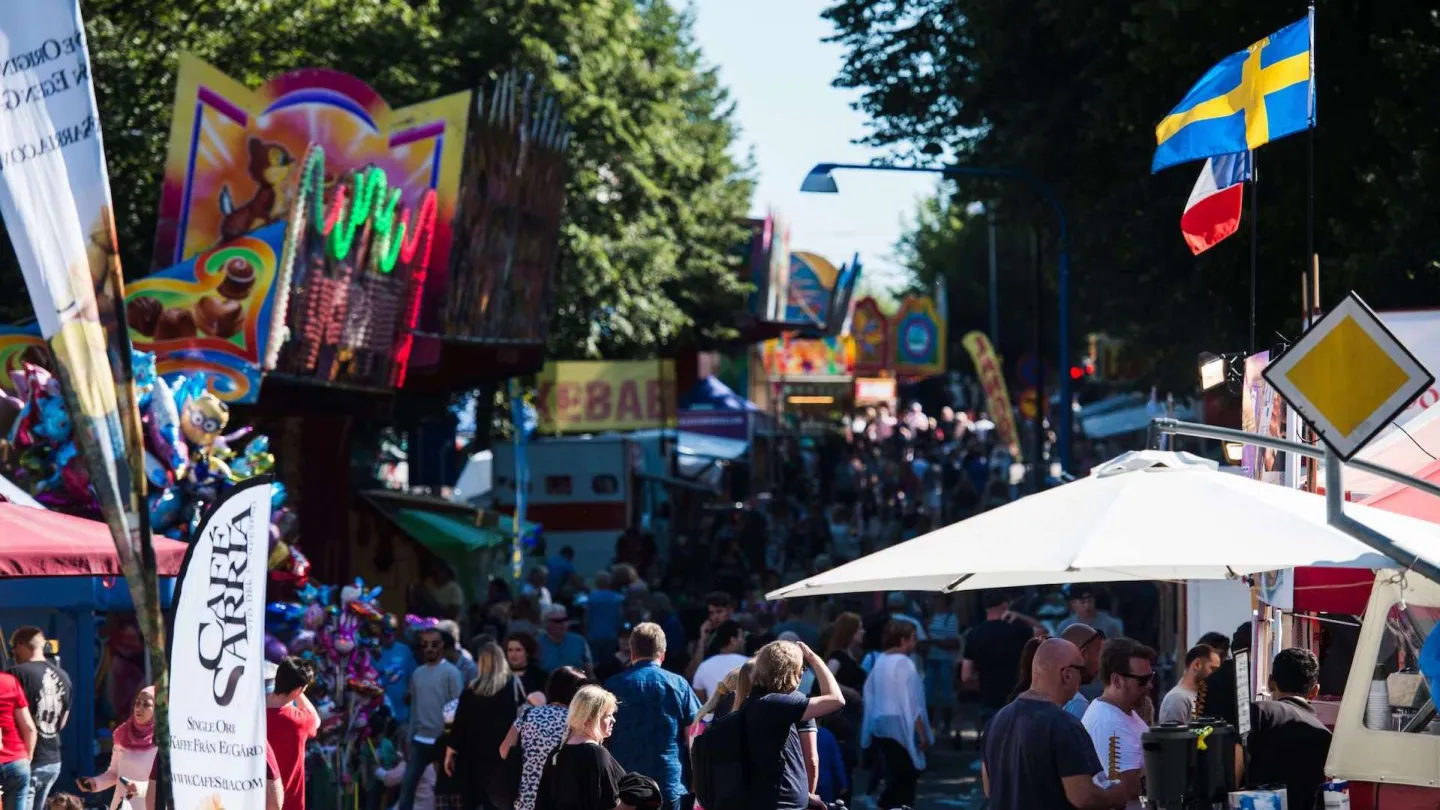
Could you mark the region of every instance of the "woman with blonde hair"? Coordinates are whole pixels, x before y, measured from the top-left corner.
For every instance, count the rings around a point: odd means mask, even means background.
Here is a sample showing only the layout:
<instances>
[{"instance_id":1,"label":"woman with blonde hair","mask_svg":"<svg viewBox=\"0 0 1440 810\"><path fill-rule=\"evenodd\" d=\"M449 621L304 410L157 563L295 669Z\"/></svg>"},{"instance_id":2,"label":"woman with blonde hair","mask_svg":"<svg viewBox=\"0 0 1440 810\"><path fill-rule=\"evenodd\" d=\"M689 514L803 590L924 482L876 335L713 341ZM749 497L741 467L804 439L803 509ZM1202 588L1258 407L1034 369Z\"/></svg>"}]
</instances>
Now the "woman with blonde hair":
<instances>
[{"instance_id":1,"label":"woman with blonde hair","mask_svg":"<svg viewBox=\"0 0 1440 810\"><path fill-rule=\"evenodd\" d=\"M614 695L599 686L588 685L579 689L570 703L567 724L568 734L564 742L549 755L541 779L535 806L539 810L614 810L621 808L619 783L626 773L604 747L603 743L613 731L618 704Z\"/></svg>"},{"instance_id":2,"label":"woman with blonde hair","mask_svg":"<svg viewBox=\"0 0 1440 810\"><path fill-rule=\"evenodd\" d=\"M444 765L445 775L457 777L460 782L466 810L492 810L488 790L493 771L501 765L500 747L525 702L523 686L510 669L505 652L497 643L489 642L480 647L476 662L477 675L460 695L445 754Z\"/></svg>"}]
</instances>

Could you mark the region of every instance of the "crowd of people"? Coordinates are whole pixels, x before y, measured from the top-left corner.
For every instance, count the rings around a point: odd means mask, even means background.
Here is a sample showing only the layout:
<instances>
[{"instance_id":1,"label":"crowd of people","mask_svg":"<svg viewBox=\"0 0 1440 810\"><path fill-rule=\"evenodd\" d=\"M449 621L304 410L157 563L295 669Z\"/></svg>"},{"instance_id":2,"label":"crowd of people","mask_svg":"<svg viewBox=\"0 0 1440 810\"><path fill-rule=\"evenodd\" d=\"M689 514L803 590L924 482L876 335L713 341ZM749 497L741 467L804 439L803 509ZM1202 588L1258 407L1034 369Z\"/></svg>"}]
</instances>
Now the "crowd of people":
<instances>
[{"instance_id":1,"label":"crowd of people","mask_svg":"<svg viewBox=\"0 0 1440 810\"><path fill-rule=\"evenodd\" d=\"M1231 652L1249 647L1250 625L1242 625L1231 639L1213 632L1186 653L1181 679L1156 704L1156 651L1128 637L1109 638L1097 628L1075 622L1058 637L1039 640L1026 651L1022 665L1022 683L1016 694L996 713L984 732L982 785L992 810L1017 810L1040 807L1139 809L1144 787L1143 735L1156 723L1188 724L1202 718L1216 718L1237 726L1235 667ZM1250 704L1250 732L1244 746L1236 749L1236 784L1251 788L1285 786L1290 809L1311 810L1317 806L1331 734L1308 703L1318 694L1319 663L1311 651L1291 647L1275 655L1268 684L1270 698ZM1076 703L1088 683L1101 690L1094 700Z\"/></svg>"}]
</instances>

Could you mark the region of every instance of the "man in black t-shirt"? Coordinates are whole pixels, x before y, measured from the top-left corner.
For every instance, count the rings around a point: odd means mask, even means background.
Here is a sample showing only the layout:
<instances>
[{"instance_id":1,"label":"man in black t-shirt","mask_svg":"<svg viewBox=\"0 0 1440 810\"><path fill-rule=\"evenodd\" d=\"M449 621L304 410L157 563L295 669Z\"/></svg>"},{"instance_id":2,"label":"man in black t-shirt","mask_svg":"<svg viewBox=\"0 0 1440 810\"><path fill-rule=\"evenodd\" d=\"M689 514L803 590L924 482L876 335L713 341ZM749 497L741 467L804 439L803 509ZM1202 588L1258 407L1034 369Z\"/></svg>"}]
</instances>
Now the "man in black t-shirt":
<instances>
[{"instance_id":1,"label":"man in black t-shirt","mask_svg":"<svg viewBox=\"0 0 1440 810\"><path fill-rule=\"evenodd\" d=\"M984 596L987 619L970 630L966 638L962 663L962 682L966 684L978 684L981 706L987 716L1003 707L1019 680L1018 667L1026 642L1035 635L1033 619L1010 612L1009 594L1001 591L986 591Z\"/></svg>"},{"instance_id":2,"label":"man in black t-shirt","mask_svg":"<svg viewBox=\"0 0 1440 810\"><path fill-rule=\"evenodd\" d=\"M982 782L991 810L1067 810L1104 807L1121 808L1126 804L1123 784L1101 787L1094 779L1103 770L1090 738L1081 722L1062 708L1076 693L1086 665L1082 653L1073 643L1060 639L1047 639L1037 648L1031 669L1032 687L995 714L983 744Z\"/></svg>"},{"instance_id":3,"label":"man in black t-shirt","mask_svg":"<svg viewBox=\"0 0 1440 810\"><path fill-rule=\"evenodd\" d=\"M60 733L66 725L71 706L73 684L64 670L45 659L46 638L38 627L26 626L15 630L10 640L12 654L16 664L10 671L19 681L25 693L36 728L36 743L31 763L32 810L44 810L50 791L61 771L61 744Z\"/></svg>"},{"instance_id":4,"label":"man in black t-shirt","mask_svg":"<svg viewBox=\"0 0 1440 810\"><path fill-rule=\"evenodd\" d=\"M1282 785L1287 787L1288 805L1293 810L1310 810L1320 805L1314 799L1325 778L1325 769L1332 733L1318 718L1310 702L1318 692L1318 659L1309 650L1290 648L1277 653L1273 661L1269 683L1272 699L1251 703L1251 729L1248 739L1250 761L1245 777L1247 786Z\"/></svg>"}]
</instances>

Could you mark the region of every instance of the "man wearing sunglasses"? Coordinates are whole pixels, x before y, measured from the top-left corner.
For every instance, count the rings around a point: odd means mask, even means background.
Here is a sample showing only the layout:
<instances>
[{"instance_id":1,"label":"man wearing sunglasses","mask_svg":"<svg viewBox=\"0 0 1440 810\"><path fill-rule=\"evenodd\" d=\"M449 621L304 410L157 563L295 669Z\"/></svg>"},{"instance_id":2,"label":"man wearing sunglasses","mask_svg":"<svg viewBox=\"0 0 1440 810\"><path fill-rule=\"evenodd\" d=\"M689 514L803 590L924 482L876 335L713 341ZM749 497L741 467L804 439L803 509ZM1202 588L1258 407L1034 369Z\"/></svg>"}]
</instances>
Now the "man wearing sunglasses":
<instances>
[{"instance_id":1,"label":"man wearing sunglasses","mask_svg":"<svg viewBox=\"0 0 1440 810\"><path fill-rule=\"evenodd\" d=\"M409 696L411 741L398 803L398 810L411 810L418 785L426 767L438 760L440 751L435 743L445 729L445 705L459 697L464 687L461 671L444 657L446 643L439 629L430 628L423 631L419 639L423 662L411 675Z\"/></svg>"},{"instance_id":2,"label":"man wearing sunglasses","mask_svg":"<svg viewBox=\"0 0 1440 810\"><path fill-rule=\"evenodd\" d=\"M1064 808L1095 810L1121 807L1125 802L1124 787L1118 783L1103 788L1096 778L1104 773L1084 726L1074 716L1060 709L1075 695L1085 668L1083 656L1074 644L1064 639L1047 639L1036 648L1031 668L1030 687L996 714L983 739L982 783L991 810L1045 810Z\"/></svg>"},{"instance_id":3,"label":"man wearing sunglasses","mask_svg":"<svg viewBox=\"0 0 1440 810\"><path fill-rule=\"evenodd\" d=\"M1100 656L1100 675L1105 688L1098 699L1091 703L1082 720L1107 777L1118 780L1123 784L1129 808L1138 808L1141 795L1143 768L1142 736L1149 728L1136 710L1150 693L1154 675L1153 664L1156 653L1151 649L1129 638L1115 638L1104 641Z\"/></svg>"}]
</instances>

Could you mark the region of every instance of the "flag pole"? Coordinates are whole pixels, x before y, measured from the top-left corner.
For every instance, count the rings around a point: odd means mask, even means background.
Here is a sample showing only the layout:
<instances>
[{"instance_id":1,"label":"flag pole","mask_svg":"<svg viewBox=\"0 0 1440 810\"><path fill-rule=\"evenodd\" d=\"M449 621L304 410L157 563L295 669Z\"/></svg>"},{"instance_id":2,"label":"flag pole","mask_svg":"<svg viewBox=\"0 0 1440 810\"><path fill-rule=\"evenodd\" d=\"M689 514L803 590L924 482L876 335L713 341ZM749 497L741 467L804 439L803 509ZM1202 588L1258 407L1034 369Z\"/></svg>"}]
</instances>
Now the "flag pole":
<instances>
[{"instance_id":1,"label":"flag pole","mask_svg":"<svg viewBox=\"0 0 1440 810\"><path fill-rule=\"evenodd\" d=\"M1249 153L1251 190L1250 199L1250 235L1251 239L1250 272L1250 305L1248 354L1253 355L1256 349L1257 294L1258 274L1258 174L1256 152L1252 149Z\"/></svg>"},{"instance_id":2,"label":"flag pole","mask_svg":"<svg viewBox=\"0 0 1440 810\"><path fill-rule=\"evenodd\" d=\"M1315 188L1314 166L1315 162L1315 118L1314 101L1316 93L1314 61L1315 6L1313 2L1308 7L1311 40L1310 51L1310 120L1307 129L1307 211L1306 252L1304 270L1308 274L1313 272L1318 280L1318 259L1315 253L1314 239L1315 235L1314 222ZM1315 304L1318 309L1318 288Z\"/></svg>"}]
</instances>

